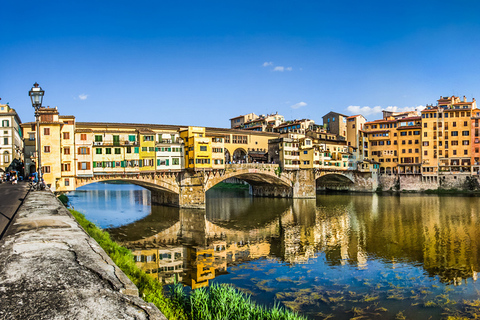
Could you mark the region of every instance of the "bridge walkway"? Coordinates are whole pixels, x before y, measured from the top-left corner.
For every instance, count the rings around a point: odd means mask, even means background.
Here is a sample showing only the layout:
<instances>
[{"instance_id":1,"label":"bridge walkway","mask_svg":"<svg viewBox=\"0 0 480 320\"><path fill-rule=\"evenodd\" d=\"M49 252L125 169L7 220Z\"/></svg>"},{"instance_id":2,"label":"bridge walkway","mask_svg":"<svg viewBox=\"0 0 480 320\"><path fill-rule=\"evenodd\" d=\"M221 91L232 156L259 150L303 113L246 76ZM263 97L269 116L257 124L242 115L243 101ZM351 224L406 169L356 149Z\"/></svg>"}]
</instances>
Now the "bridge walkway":
<instances>
[{"instance_id":1,"label":"bridge walkway","mask_svg":"<svg viewBox=\"0 0 480 320\"><path fill-rule=\"evenodd\" d=\"M166 319L154 305L145 302L139 298L137 288L115 264L95 241L85 233L68 211L50 191L38 191L29 193L18 211L15 219L8 229L0 243L0 319Z\"/></svg>"}]
</instances>

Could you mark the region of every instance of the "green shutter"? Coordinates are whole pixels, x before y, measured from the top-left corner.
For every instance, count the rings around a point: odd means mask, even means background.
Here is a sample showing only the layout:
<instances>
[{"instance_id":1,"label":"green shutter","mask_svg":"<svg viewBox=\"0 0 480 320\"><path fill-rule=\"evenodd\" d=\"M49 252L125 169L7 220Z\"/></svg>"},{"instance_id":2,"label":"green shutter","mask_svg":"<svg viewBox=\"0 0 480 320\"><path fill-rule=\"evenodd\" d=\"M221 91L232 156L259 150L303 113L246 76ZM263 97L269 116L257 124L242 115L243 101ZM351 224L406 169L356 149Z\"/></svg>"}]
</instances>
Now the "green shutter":
<instances>
[{"instance_id":1,"label":"green shutter","mask_svg":"<svg viewBox=\"0 0 480 320\"><path fill-rule=\"evenodd\" d=\"M134 153L137 153L138 155L139 151L139 147L135 147L134 149Z\"/></svg>"},{"instance_id":2,"label":"green shutter","mask_svg":"<svg viewBox=\"0 0 480 320\"><path fill-rule=\"evenodd\" d=\"M124 168L125 168L126 164L125 166L125 161L121 161L121 167Z\"/></svg>"},{"instance_id":3,"label":"green shutter","mask_svg":"<svg viewBox=\"0 0 480 320\"><path fill-rule=\"evenodd\" d=\"M166 166L169 166L169 159L167 159L166 162Z\"/></svg>"},{"instance_id":4,"label":"green shutter","mask_svg":"<svg viewBox=\"0 0 480 320\"><path fill-rule=\"evenodd\" d=\"M93 161L93 168L96 168L96 163L97 162Z\"/></svg>"}]
</instances>

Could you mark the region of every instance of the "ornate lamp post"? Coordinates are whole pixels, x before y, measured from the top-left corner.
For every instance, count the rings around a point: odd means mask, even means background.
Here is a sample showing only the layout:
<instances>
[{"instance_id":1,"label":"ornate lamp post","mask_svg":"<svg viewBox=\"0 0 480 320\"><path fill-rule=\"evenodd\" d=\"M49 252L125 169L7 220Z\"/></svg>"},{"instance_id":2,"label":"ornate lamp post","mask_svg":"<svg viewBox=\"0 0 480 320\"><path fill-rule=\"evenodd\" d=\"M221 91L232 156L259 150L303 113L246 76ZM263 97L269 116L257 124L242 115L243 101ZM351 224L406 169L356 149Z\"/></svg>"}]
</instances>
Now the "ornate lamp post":
<instances>
[{"instance_id":1,"label":"ornate lamp post","mask_svg":"<svg viewBox=\"0 0 480 320\"><path fill-rule=\"evenodd\" d=\"M42 180L41 162L41 149L40 132L39 121L40 123L39 110L41 108L44 94L44 90L42 90L38 83L35 83L31 90L29 91L29 95L31 99L32 106L35 110L36 125L37 157L37 168L38 166L37 172L39 184Z\"/></svg>"}]
</instances>

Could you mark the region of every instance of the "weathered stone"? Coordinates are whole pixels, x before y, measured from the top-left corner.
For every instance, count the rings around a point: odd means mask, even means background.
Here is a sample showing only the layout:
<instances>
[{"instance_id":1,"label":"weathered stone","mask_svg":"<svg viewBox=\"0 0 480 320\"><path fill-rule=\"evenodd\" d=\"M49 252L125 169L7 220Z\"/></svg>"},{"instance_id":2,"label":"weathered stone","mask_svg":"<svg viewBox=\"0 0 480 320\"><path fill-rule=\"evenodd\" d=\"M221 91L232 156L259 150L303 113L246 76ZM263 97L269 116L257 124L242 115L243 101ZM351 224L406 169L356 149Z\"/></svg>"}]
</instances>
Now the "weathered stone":
<instances>
[{"instance_id":1,"label":"weathered stone","mask_svg":"<svg viewBox=\"0 0 480 320\"><path fill-rule=\"evenodd\" d=\"M30 193L18 212L17 218L0 243L0 318L5 319L166 319L154 305L145 302L139 298L137 288L115 264L93 239L89 237L52 193L45 191Z\"/></svg>"}]
</instances>

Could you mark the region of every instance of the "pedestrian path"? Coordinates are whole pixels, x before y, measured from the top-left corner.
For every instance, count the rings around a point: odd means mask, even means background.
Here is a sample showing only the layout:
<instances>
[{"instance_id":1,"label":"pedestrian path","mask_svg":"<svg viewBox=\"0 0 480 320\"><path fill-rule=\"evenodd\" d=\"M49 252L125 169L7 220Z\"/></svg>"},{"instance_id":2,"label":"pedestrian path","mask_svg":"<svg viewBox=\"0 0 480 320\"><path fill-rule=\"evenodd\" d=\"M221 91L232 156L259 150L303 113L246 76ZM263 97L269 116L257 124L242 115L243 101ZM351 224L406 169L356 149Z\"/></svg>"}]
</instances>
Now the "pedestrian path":
<instances>
[{"instance_id":1,"label":"pedestrian path","mask_svg":"<svg viewBox=\"0 0 480 320\"><path fill-rule=\"evenodd\" d=\"M22 203L28 191L28 182L20 182L17 184L13 184L8 182L0 183L0 239L3 237L5 229L6 229L14 217L15 214Z\"/></svg>"}]
</instances>

